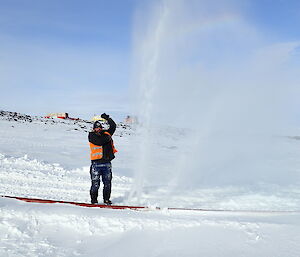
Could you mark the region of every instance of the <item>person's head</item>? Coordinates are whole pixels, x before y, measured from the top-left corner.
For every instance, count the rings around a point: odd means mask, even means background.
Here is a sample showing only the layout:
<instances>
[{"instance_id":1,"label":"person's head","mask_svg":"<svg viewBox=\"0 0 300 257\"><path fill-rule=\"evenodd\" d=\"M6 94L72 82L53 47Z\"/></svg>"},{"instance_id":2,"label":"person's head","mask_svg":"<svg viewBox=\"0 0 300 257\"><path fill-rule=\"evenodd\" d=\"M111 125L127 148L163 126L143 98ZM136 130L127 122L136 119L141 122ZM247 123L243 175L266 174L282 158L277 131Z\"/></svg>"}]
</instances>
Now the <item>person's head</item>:
<instances>
[{"instance_id":1,"label":"person's head","mask_svg":"<svg viewBox=\"0 0 300 257\"><path fill-rule=\"evenodd\" d=\"M95 121L93 125L93 128L95 132L100 132L102 129L102 125L100 121Z\"/></svg>"}]
</instances>

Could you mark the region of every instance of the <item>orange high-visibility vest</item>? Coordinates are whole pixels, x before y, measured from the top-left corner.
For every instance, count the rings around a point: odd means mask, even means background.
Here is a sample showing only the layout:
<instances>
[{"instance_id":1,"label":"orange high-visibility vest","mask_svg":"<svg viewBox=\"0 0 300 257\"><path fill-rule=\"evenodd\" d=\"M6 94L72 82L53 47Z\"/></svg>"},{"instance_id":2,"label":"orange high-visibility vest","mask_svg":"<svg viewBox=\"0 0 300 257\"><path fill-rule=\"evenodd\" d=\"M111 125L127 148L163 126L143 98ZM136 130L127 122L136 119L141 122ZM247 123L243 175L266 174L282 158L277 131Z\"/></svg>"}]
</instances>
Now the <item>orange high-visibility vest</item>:
<instances>
[{"instance_id":1,"label":"orange high-visibility vest","mask_svg":"<svg viewBox=\"0 0 300 257\"><path fill-rule=\"evenodd\" d=\"M103 147L101 146L96 145L92 143L90 143L90 148L91 152L90 156L91 160L93 160L102 159L103 155Z\"/></svg>"},{"instance_id":2,"label":"orange high-visibility vest","mask_svg":"<svg viewBox=\"0 0 300 257\"><path fill-rule=\"evenodd\" d=\"M91 160L95 160L102 159L103 155L103 146L96 145L90 142L90 148L91 152L90 156ZM114 146L113 141L114 140L111 140L111 144L113 151L113 153L116 153L117 151ZM109 135L111 136L108 132L104 132L104 133Z\"/></svg>"},{"instance_id":3,"label":"orange high-visibility vest","mask_svg":"<svg viewBox=\"0 0 300 257\"><path fill-rule=\"evenodd\" d=\"M117 150L114 146L113 140L111 138L111 143L113 151L113 153L119 152ZM110 136L111 136L109 132L104 132L104 134L106 134Z\"/></svg>"}]
</instances>

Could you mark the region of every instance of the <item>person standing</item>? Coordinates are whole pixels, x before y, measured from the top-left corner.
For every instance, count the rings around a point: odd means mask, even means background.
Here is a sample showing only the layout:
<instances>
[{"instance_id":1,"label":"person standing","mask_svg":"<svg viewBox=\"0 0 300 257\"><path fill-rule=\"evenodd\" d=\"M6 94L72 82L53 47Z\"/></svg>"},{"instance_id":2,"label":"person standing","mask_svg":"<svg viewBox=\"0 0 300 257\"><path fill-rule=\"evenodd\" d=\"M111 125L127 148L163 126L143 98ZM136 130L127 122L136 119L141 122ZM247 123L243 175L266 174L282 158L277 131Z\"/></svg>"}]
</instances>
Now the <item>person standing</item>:
<instances>
[{"instance_id":1,"label":"person standing","mask_svg":"<svg viewBox=\"0 0 300 257\"><path fill-rule=\"evenodd\" d=\"M106 204L111 205L112 203L110 199L111 193L112 172L112 168L111 161L115 158L115 154L116 150L113 143L112 136L116 129L116 124L105 112L100 117L108 121L109 128L106 130L104 129L100 121L95 121L93 125L93 131L89 132L88 139L89 140L91 155L90 153L91 163L90 170L91 182L90 195L92 204L98 204L98 192L100 185L100 176L102 176L103 188L103 202Z\"/></svg>"}]
</instances>

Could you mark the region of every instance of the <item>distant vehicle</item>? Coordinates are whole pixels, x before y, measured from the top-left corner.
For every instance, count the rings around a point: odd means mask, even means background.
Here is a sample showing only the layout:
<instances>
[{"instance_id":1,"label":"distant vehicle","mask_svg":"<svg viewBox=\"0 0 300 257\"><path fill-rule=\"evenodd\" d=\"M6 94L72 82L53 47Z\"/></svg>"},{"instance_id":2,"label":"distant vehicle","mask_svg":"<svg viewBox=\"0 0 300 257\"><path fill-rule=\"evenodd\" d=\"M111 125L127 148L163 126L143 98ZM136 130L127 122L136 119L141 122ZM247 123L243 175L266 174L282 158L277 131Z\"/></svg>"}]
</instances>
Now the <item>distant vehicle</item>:
<instances>
[{"instance_id":1,"label":"distant vehicle","mask_svg":"<svg viewBox=\"0 0 300 257\"><path fill-rule=\"evenodd\" d=\"M137 117L135 116L131 116L129 115L125 118L124 123L127 124L137 124L138 122L137 121Z\"/></svg>"},{"instance_id":2,"label":"distant vehicle","mask_svg":"<svg viewBox=\"0 0 300 257\"><path fill-rule=\"evenodd\" d=\"M48 114L44 117L47 118L54 118L67 119L69 118L69 114L67 113L51 113L49 114Z\"/></svg>"}]
</instances>

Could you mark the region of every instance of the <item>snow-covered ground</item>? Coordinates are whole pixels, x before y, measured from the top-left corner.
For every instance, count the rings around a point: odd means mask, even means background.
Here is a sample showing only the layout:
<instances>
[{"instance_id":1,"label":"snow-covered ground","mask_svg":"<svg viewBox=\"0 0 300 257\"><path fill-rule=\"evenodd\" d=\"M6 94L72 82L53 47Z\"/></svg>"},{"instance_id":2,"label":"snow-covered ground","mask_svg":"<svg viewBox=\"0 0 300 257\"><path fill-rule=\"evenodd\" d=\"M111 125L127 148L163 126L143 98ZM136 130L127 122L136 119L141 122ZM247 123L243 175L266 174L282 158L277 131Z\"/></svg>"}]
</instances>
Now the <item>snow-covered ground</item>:
<instances>
[{"instance_id":1,"label":"snow-covered ground","mask_svg":"<svg viewBox=\"0 0 300 257\"><path fill-rule=\"evenodd\" d=\"M263 185L264 190L258 187L247 188L243 185L193 188L187 193L180 189L176 190L158 186L144 190L139 199L129 196L134 180L133 160L135 160L134 133L130 128L119 126L114 137L116 146L119 151L113 163L113 182L112 201L116 204L140 204L152 206L206 208L233 210L249 210L249 212L212 212L157 210L138 211L128 210L114 210L89 208L59 204L49 204L27 203L12 199L0 198L0 256L191 256L300 257L300 194L299 183L281 185ZM89 202L90 179L89 174L89 154L87 135L91 125L84 121L45 120L37 117L15 118L8 113L3 113L0 120L0 195L6 195L83 202ZM289 150L293 159L298 154L294 152L300 145L297 135L282 139L292 146ZM170 145L160 145L161 153L170 149ZM275 211L282 212L254 212L258 210ZM162 161L165 154L160 154Z\"/></svg>"},{"instance_id":2,"label":"snow-covered ground","mask_svg":"<svg viewBox=\"0 0 300 257\"><path fill-rule=\"evenodd\" d=\"M299 251L300 230L299 223L299 214L255 214L213 213L182 212L170 211L149 211L109 210L49 204L24 203L13 200L1 199L1 245L0 252L1 256L251 256L274 257L299 257Z\"/></svg>"}]
</instances>

